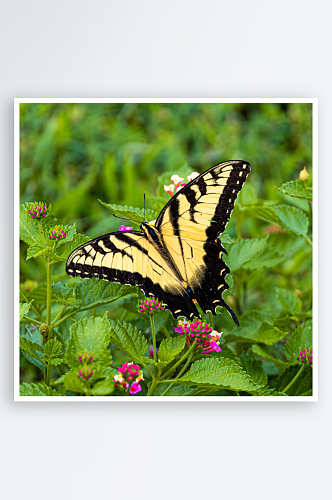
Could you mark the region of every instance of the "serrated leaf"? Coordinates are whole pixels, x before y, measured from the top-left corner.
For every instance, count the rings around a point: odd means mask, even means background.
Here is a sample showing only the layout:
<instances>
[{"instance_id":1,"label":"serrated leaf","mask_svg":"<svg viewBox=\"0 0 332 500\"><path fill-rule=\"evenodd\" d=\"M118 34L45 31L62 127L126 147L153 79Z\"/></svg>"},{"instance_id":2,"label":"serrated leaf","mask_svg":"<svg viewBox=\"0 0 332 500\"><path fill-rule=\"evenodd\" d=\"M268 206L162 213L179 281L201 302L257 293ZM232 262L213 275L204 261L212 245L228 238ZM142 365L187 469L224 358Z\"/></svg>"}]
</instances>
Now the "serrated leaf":
<instances>
[{"instance_id":1,"label":"serrated leaf","mask_svg":"<svg viewBox=\"0 0 332 500\"><path fill-rule=\"evenodd\" d=\"M44 345L43 352L44 357L48 360L48 361L53 359L56 358L62 357L61 354L63 350L63 345L55 338L48 340Z\"/></svg>"},{"instance_id":2,"label":"serrated leaf","mask_svg":"<svg viewBox=\"0 0 332 500\"><path fill-rule=\"evenodd\" d=\"M20 320L27 314L30 308L30 303L20 303Z\"/></svg>"},{"instance_id":3,"label":"serrated leaf","mask_svg":"<svg viewBox=\"0 0 332 500\"><path fill-rule=\"evenodd\" d=\"M271 345L283 338L284 338L287 333L282 331L265 321L265 317L260 311L253 310L246 313L239 318L240 327L234 327L229 333L225 333L224 337L227 343L236 341L237 342L260 343Z\"/></svg>"},{"instance_id":4,"label":"serrated leaf","mask_svg":"<svg viewBox=\"0 0 332 500\"><path fill-rule=\"evenodd\" d=\"M29 246L27 250L27 256L26 260L29 260L30 258L34 258L42 254L45 254L46 250L46 248L39 244L34 244L30 246Z\"/></svg>"},{"instance_id":5,"label":"serrated leaf","mask_svg":"<svg viewBox=\"0 0 332 500\"><path fill-rule=\"evenodd\" d=\"M279 371L279 373L282 373L289 365L289 363L285 362L274 357L270 347L263 345L256 344L252 346L252 351L256 354L274 363L274 364Z\"/></svg>"},{"instance_id":6,"label":"serrated leaf","mask_svg":"<svg viewBox=\"0 0 332 500\"><path fill-rule=\"evenodd\" d=\"M299 325L295 331L291 335L285 345L284 350L285 355L291 363L297 362L297 357L302 349L307 348L309 349L312 345L312 320L310 319Z\"/></svg>"},{"instance_id":7,"label":"serrated leaf","mask_svg":"<svg viewBox=\"0 0 332 500\"><path fill-rule=\"evenodd\" d=\"M56 248L64 244L71 242L76 234L76 223L72 224L74 225L67 225L63 226L63 230L65 231L66 235L66 237L59 240L57 242Z\"/></svg>"},{"instance_id":8,"label":"serrated leaf","mask_svg":"<svg viewBox=\"0 0 332 500\"><path fill-rule=\"evenodd\" d=\"M63 396L66 394L61 389L58 391L43 383L24 383L20 385L20 396Z\"/></svg>"},{"instance_id":9,"label":"serrated leaf","mask_svg":"<svg viewBox=\"0 0 332 500\"><path fill-rule=\"evenodd\" d=\"M219 352L215 352L207 354L197 354L193 357L194 361L205 358L210 359L211 357L220 358L227 358L232 360L235 362L240 363L239 359L231 348L225 344L220 344L220 346L222 350Z\"/></svg>"},{"instance_id":10,"label":"serrated leaf","mask_svg":"<svg viewBox=\"0 0 332 500\"><path fill-rule=\"evenodd\" d=\"M69 247L60 255L63 260L67 260L71 253L77 248L81 245L91 240L92 239L84 235L77 233L74 236L72 241ZM62 242L64 243L68 242L67 238Z\"/></svg>"},{"instance_id":11,"label":"serrated leaf","mask_svg":"<svg viewBox=\"0 0 332 500\"><path fill-rule=\"evenodd\" d=\"M267 375L262 366L262 361L255 359L251 359L248 354L242 353L239 357L241 364L252 380L257 384L263 387L267 385L268 379Z\"/></svg>"},{"instance_id":12,"label":"serrated leaf","mask_svg":"<svg viewBox=\"0 0 332 500\"><path fill-rule=\"evenodd\" d=\"M233 244L237 242L239 240L231 238L227 233L223 233L223 234L219 236L219 238L222 244Z\"/></svg>"},{"instance_id":13,"label":"serrated leaf","mask_svg":"<svg viewBox=\"0 0 332 500\"><path fill-rule=\"evenodd\" d=\"M26 351L22 350L21 351L24 357L25 359L26 357L27 361L35 366L37 366L40 370L44 372L45 368L44 369L44 364L38 359L35 358L27 353Z\"/></svg>"},{"instance_id":14,"label":"serrated leaf","mask_svg":"<svg viewBox=\"0 0 332 500\"><path fill-rule=\"evenodd\" d=\"M252 392L258 390L259 386L252 381L248 375L244 372L239 364L230 359L224 358L212 358L208 359L202 359L192 364L189 371L176 382L182 385L216 386L237 391L243 391Z\"/></svg>"},{"instance_id":15,"label":"serrated leaf","mask_svg":"<svg viewBox=\"0 0 332 500\"><path fill-rule=\"evenodd\" d=\"M22 336L20 336L20 349L21 349L34 358L39 361L42 361L41 357L43 353L43 349L39 344L32 342L28 339Z\"/></svg>"},{"instance_id":16,"label":"serrated leaf","mask_svg":"<svg viewBox=\"0 0 332 500\"><path fill-rule=\"evenodd\" d=\"M129 206L124 206L113 204L108 204L99 200L98 200L101 204L110 209L114 212L121 217L124 217L130 220L139 224L143 222L151 221L156 219L158 215L155 211L148 209L145 210L145 218L144 215L144 209L136 208Z\"/></svg>"},{"instance_id":17,"label":"serrated leaf","mask_svg":"<svg viewBox=\"0 0 332 500\"><path fill-rule=\"evenodd\" d=\"M48 361L48 364L55 366L57 366L65 362L65 358L63 357L59 358L54 358Z\"/></svg>"},{"instance_id":18,"label":"serrated leaf","mask_svg":"<svg viewBox=\"0 0 332 500\"><path fill-rule=\"evenodd\" d=\"M110 395L113 391L114 393L114 386L113 377L108 377L103 380L96 382L91 390L91 394L94 396L99 396Z\"/></svg>"},{"instance_id":19,"label":"serrated leaf","mask_svg":"<svg viewBox=\"0 0 332 500\"><path fill-rule=\"evenodd\" d=\"M209 386L205 387L204 386L200 387L193 387L187 386L175 385L169 389L165 395L165 397L172 396L179 396L183 397L194 396L210 396L216 393L220 389L217 387L213 387ZM166 383L158 385L154 392L153 392L152 396L162 396L170 384Z\"/></svg>"},{"instance_id":20,"label":"serrated leaf","mask_svg":"<svg viewBox=\"0 0 332 500\"><path fill-rule=\"evenodd\" d=\"M287 289L281 288L276 288L276 295L279 302L283 309L287 312L291 314L296 311L298 312L300 311L302 307L302 303L301 301L294 293Z\"/></svg>"},{"instance_id":21,"label":"serrated leaf","mask_svg":"<svg viewBox=\"0 0 332 500\"><path fill-rule=\"evenodd\" d=\"M275 248L269 247L266 245L259 251L257 253L252 259L241 266L245 269L249 269L253 270L256 269L267 268L275 266L286 260L288 256L277 250Z\"/></svg>"},{"instance_id":22,"label":"serrated leaf","mask_svg":"<svg viewBox=\"0 0 332 500\"><path fill-rule=\"evenodd\" d=\"M78 368L81 364L78 358L80 352L86 350L93 354L97 362L98 362L102 365L110 366L112 358L108 346L110 343L110 325L106 316L101 317L96 317L84 318L70 326L70 339L67 345L65 358L66 362L70 368Z\"/></svg>"},{"instance_id":23,"label":"serrated leaf","mask_svg":"<svg viewBox=\"0 0 332 500\"><path fill-rule=\"evenodd\" d=\"M42 238L40 232L38 220L31 217L25 210L28 205L20 205L20 239L29 245L37 244L43 246ZM48 220L51 216L50 214L45 218L39 220L39 221L45 234L46 232L46 227L49 225ZM51 220L54 220L53 216Z\"/></svg>"},{"instance_id":24,"label":"serrated leaf","mask_svg":"<svg viewBox=\"0 0 332 500\"><path fill-rule=\"evenodd\" d=\"M310 396L312 393L312 368L309 366L305 366L302 371L298 377L287 391L286 393L290 396L299 396L306 395ZM292 365L283 372L278 378L276 382L276 389L281 392L284 392L287 387L292 380L297 376L302 367L298 365Z\"/></svg>"},{"instance_id":25,"label":"serrated leaf","mask_svg":"<svg viewBox=\"0 0 332 500\"><path fill-rule=\"evenodd\" d=\"M81 378L77 376L77 372L75 372L71 370L71 371L66 374L65 375L63 381L65 389L72 392L81 394L85 394L87 390L87 389Z\"/></svg>"},{"instance_id":26,"label":"serrated leaf","mask_svg":"<svg viewBox=\"0 0 332 500\"><path fill-rule=\"evenodd\" d=\"M119 283L108 282L93 278L91 279L86 279L77 284L74 290L74 297L80 301L81 305L77 306L70 304L74 307L79 307L81 311L102 306L110 303L126 295L137 293L137 286L123 285Z\"/></svg>"},{"instance_id":27,"label":"serrated leaf","mask_svg":"<svg viewBox=\"0 0 332 500\"><path fill-rule=\"evenodd\" d=\"M136 328L130 324L123 321L117 320L109 320L110 326L111 343L113 344L121 350L127 353L130 358L135 362L139 363L144 355L148 347L147 341L141 332Z\"/></svg>"},{"instance_id":28,"label":"serrated leaf","mask_svg":"<svg viewBox=\"0 0 332 500\"><path fill-rule=\"evenodd\" d=\"M146 364L149 365L158 367L158 362L153 360L152 358L144 356L143 356L139 359L141 359L141 362Z\"/></svg>"},{"instance_id":29,"label":"serrated leaf","mask_svg":"<svg viewBox=\"0 0 332 500\"><path fill-rule=\"evenodd\" d=\"M280 226L287 230L299 235L305 236L307 234L309 226L309 219L307 215L301 210L295 207L287 205L278 205L273 208L278 217Z\"/></svg>"},{"instance_id":30,"label":"serrated leaf","mask_svg":"<svg viewBox=\"0 0 332 500\"><path fill-rule=\"evenodd\" d=\"M227 264L232 271L239 269L242 266L249 261L251 261L255 256L259 252L266 246L266 237L263 238L253 239L243 239L237 242L233 245L229 251L228 256L229 257L224 259L227 260Z\"/></svg>"},{"instance_id":31,"label":"serrated leaf","mask_svg":"<svg viewBox=\"0 0 332 500\"><path fill-rule=\"evenodd\" d=\"M72 307L80 307L81 301L74 297L74 289L65 285L59 282L51 285L52 299L57 301L59 304L68 305Z\"/></svg>"},{"instance_id":32,"label":"serrated leaf","mask_svg":"<svg viewBox=\"0 0 332 500\"><path fill-rule=\"evenodd\" d=\"M299 179L285 183L280 187L277 189L284 194L301 199L308 200L312 200L312 194L311 190L305 188L303 181Z\"/></svg>"},{"instance_id":33,"label":"serrated leaf","mask_svg":"<svg viewBox=\"0 0 332 500\"><path fill-rule=\"evenodd\" d=\"M176 357L184 348L186 341L186 336L180 337L168 338L162 341L159 347L158 354L158 363L166 365Z\"/></svg>"},{"instance_id":34,"label":"serrated leaf","mask_svg":"<svg viewBox=\"0 0 332 500\"><path fill-rule=\"evenodd\" d=\"M241 212L242 216L246 219L251 218L258 218L272 224L279 224L279 220L277 215L274 211L274 208L272 207L261 204L258 204L247 207Z\"/></svg>"}]
</instances>

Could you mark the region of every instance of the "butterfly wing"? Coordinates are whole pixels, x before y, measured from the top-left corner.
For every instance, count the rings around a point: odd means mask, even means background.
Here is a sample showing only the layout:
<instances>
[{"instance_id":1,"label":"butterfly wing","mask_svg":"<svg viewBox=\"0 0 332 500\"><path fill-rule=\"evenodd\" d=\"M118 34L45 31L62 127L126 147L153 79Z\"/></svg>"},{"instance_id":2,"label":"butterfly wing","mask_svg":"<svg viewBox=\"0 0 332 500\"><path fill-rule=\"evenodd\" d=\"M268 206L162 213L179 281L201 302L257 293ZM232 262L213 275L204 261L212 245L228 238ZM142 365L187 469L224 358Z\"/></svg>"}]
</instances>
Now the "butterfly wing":
<instances>
[{"instance_id":1,"label":"butterfly wing","mask_svg":"<svg viewBox=\"0 0 332 500\"><path fill-rule=\"evenodd\" d=\"M137 286L143 290L146 296L153 295L163 301L171 311L180 310L188 317L197 312L193 304L188 300L186 292L179 278L174 272L173 268L168 259L164 259L162 254L158 250L147 238L144 233L133 231L128 232L120 231L101 236L86 243L75 249L69 257L66 264L66 272L71 276L79 276L83 278L96 278L108 281Z\"/></svg>"},{"instance_id":2,"label":"butterfly wing","mask_svg":"<svg viewBox=\"0 0 332 500\"><path fill-rule=\"evenodd\" d=\"M238 325L237 317L222 297L223 292L229 288L225 278L230 270L223 261L222 254L225 250L222 246L218 236L224 231L232 212L237 197L250 171L249 162L239 161L228 161L212 167L185 186L168 202L158 217L155 228L160 232L163 244L167 249L176 267L182 271L187 287L188 299L199 303L204 312L210 311L216 315L216 307L225 307Z\"/></svg>"}]
</instances>

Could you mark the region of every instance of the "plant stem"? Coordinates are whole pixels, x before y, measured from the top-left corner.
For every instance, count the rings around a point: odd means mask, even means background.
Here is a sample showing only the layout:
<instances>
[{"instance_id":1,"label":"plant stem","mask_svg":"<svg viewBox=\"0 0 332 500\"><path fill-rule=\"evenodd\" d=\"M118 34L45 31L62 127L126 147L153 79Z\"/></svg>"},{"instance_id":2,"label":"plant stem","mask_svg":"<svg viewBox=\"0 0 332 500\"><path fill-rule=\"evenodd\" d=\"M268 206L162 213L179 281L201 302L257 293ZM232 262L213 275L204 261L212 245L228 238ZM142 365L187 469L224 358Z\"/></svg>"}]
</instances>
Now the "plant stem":
<instances>
[{"instance_id":1,"label":"plant stem","mask_svg":"<svg viewBox=\"0 0 332 500\"><path fill-rule=\"evenodd\" d=\"M295 376L282 392L285 393L286 393L297 379L300 375L304 369L305 368L305 364L304 363L298 372Z\"/></svg>"},{"instance_id":2,"label":"plant stem","mask_svg":"<svg viewBox=\"0 0 332 500\"><path fill-rule=\"evenodd\" d=\"M183 362L189 354L191 354L194 350L196 346L196 340L192 345L185 353L176 364L171 367L162 377L161 380L162 380L167 377L170 373L174 372L175 368Z\"/></svg>"},{"instance_id":3,"label":"plant stem","mask_svg":"<svg viewBox=\"0 0 332 500\"><path fill-rule=\"evenodd\" d=\"M20 291L20 293L22 297L26 303L30 303L30 307L34 312L36 315L41 321L42 322L44 322L44 319L34 306L33 304L29 302L29 301L22 291Z\"/></svg>"},{"instance_id":4,"label":"plant stem","mask_svg":"<svg viewBox=\"0 0 332 500\"><path fill-rule=\"evenodd\" d=\"M53 327L53 323L51 326L51 276L52 266L50 262L48 257L46 261L47 283L47 303L46 318L46 322L48 326L49 331L48 332L47 341L50 340L51 336L51 332ZM52 365L49 364L46 369L45 372L45 383L50 386L50 382L52 370Z\"/></svg>"},{"instance_id":5,"label":"plant stem","mask_svg":"<svg viewBox=\"0 0 332 500\"><path fill-rule=\"evenodd\" d=\"M43 246L46 247L44 235L40 220L38 218L37 220L38 224L41 237Z\"/></svg>"},{"instance_id":6,"label":"plant stem","mask_svg":"<svg viewBox=\"0 0 332 500\"><path fill-rule=\"evenodd\" d=\"M32 323L39 325L41 325L41 322L31 318L27 316L22 317Z\"/></svg>"},{"instance_id":7,"label":"plant stem","mask_svg":"<svg viewBox=\"0 0 332 500\"><path fill-rule=\"evenodd\" d=\"M156 386L158 381L157 382L157 378L153 377L152 383L150 388L147 394L147 396L151 396Z\"/></svg>"},{"instance_id":8,"label":"plant stem","mask_svg":"<svg viewBox=\"0 0 332 500\"><path fill-rule=\"evenodd\" d=\"M157 361L156 352L156 343L155 328L153 315L150 315L151 328L153 344L153 358L155 362ZM155 370L156 372L156 368L155 366Z\"/></svg>"},{"instance_id":9,"label":"plant stem","mask_svg":"<svg viewBox=\"0 0 332 500\"><path fill-rule=\"evenodd\" d=\"M214 327L214 320L212 312L208 312L209 322L209 324L213 331Z\"/></svg>"},{"instance_id":10,"label":"plant stem","mask_svg":"<svg viewBox=\"0 0 332 500\"><path fill-rule=\"evenodd\" d=\"M190 355L186 363L182 369L174 380L174 382L165 390L161 396L165 396L168 391L175 385L177 379L180 378L185 371L189 365L194 355L194 350ZM196 340L195 340L193 345L196 346Z\"/></svg>"},{"instance_id":11,"label":"plant stem","mask_svg":"<svg viewBox=\"0 0 332 500\"><path fill-rule=\"evenodd\" d=\"M68 306L67 305L63 305L62 309L60 311L53 321L52 322L52 329L53 329L56 322L61 316L64 311Z\"/></svg>"},{"instance_id":12,"label":"plant stem","mask_svg":"<svg viewBox=\"0 0 332 500\"><path fill-rule=\"evenodd\" d=\"M305 235L301 235L312 247L313 245L313 244L311 240Z\"/></svg>"}]
</instances>

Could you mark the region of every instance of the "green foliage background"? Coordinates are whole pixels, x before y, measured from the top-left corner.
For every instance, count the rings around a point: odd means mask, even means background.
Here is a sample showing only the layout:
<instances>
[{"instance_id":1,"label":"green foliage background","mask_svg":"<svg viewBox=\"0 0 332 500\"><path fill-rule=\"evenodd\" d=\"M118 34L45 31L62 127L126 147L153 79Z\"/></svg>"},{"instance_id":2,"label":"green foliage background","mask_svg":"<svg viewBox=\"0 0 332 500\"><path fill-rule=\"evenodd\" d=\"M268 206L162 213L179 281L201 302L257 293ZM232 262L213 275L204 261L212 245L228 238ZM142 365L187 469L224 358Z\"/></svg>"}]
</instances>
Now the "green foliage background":
<instances>
[{"instance_id":1,"label":"green foliage background","mask_svg":"<svg viewBox=\"0 0 332 500\"><path fill-rule=\"evenodd\" d=\"M225 244L229 254L228 262L235 284L227 300L240 318L240 328L235 327L226 313L215 317L215 328L224 332L225 339L237 354L243 356L242 363L250 372L244 356L263 361L264 370L272 380L286 368L281 364L287 362L283 349L284 335L290 336L302 320L308 318L312 300L311 247L301 235L307 220L296 221L297 231L271 233L271 225L278 223L288 231L287 222L283 225L283 209L279 208L272 214L268 211L276 205L292 207L294 218L299 216L298 209L308 216L309 234L311 229L311 214L308 199L286 195L289 190L276 188L297 178L305 165L309 174L308 186L312 185L311 171L312 153L312 104L196 104L48 104L20 104L20 183L21 203L41 200L52 205L52 212L61 224L76 224L77 232L93 237L117 230L121 223L98 199L107 204L143 207L143 194L147 194L147 208L158 211L169 198L162 190L162 183L169 184L172 173L202 172L213 165L230 159L242 159L250 162L252 170L240 195L226 231L232 239L249 238L254 264L249 261L248 246L242 249L240 241L235 246ZM45 264L41 258L26 260L27 244L21 243L21 283L29 279L41 283L45 281ZM106 312L110 319L119 319L130 305L115 303L98 307L97 315L102 316ZM41 381L37 366L27 359L22 368L22 382ZM270 341L263 346L254 334L267 322L271 326ZM64 262L54 264L55 282L66 283L68 278L64 273ZM71 321L63 322L61 335L68 340ZM301 290L301 304L295 302L294 290ZM91 315L91 311L79 312L81 318ZM118 363L128 358L118 354ZM296 322L290 318L297 312ZM136 326L142 328L143 320Z\"/></svg>"}]
</instances>

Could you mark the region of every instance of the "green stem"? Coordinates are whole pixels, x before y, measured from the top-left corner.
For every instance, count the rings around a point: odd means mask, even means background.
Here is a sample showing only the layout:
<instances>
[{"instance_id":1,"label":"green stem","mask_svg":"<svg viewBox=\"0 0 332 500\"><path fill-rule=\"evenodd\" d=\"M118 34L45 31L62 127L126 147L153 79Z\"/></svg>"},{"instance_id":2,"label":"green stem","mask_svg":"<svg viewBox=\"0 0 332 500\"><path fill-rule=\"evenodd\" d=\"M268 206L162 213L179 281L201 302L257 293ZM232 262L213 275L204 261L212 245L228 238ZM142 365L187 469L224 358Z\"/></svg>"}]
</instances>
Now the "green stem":
<instances>
[{"instance_id":1,"label":"green stem","mask_svg":"<svg viewBox=\"0 0 332 500\"><path fill-rule=\"evenodd\" d=\"M156 343L155 328L153 315L150 315L151 328L153 344L153 358L155 362L157 361L156 350ZM156 371L156 366L155 368L155 373Z\"/></svg>"},{"instance_id":2,"label":"green stem","mask_svg":"<svg viewBox=\"0 0 332 500\"><path fill-rule=\"evenodd\" d=\"M287 393L287 392L293 384L298 378L304 369L305 368L305 364L304 363L298 372L288 385L287 385L285 389L282 390L283 393Z\"/></svg>"},{"instance_id":3,"label":"green stem","mask_svg":"<svg viewBox=\"0 0 332 500\"><path fill-rule=\"evenodd\" d=\"M311 240L305 235L301 235L312 247L313 245L313 244Z\"/></svg>"},{"instance_id":4,"label":"green stem","mask_svg":"<svg viewBox=\"0 0 332 500\"><path fill-rule=\"evenodd\" d=\"M164 381L163 379L167 377L170 373L173 373L176 368L186 359L188 355L192 353L194 350L196 346L196 341L194 341L194 342L192 345L185 353L176 364L171 367L161 378L162 381Z\"/></svg>"},{"instance_id":5,"label":"green stem","mask_svg":"<svg viewBox=\"0 0 332 500\"><path fill-rule=\"evenodd\" d=\"M58 322L53 324L53 328L57 327L58 326L64 321L69 318L77 312L77 308L76 310L74 310L69 313L58 321Z\"/></svg>"},{"instance_id":6,"label":"green stem","mask_svg":"<svg viewBox=\"0 0 332 500\"><path fill-rule=\"evenodd\" d=\"M96 313L97 309L95 306L93 309L92 307L91 314L93 317L96 317Z\"/></svg>"},{"instance_id":7,"label":"green stem","mask_svg":"<svg viewBox=\"0 0 332 500\"><path fill-rule=\"evenodd\" d=\"M46 321L49 330L48 333L47 341L50 340L51 336L51 332L53 327L53 323L51 326L51 279L52 266L49 261L49 259L47 259L46 263L47 281L46 286L47 284L47 302L46 317ZM46 370L45 371L45 381L46 385L50 385L50 382L52 370L52 365L48 365Z\"/></svg>"},{"instance_id":8,"label":"green stem","mask_svg":"<svg viewBox=\"0 0 332 500\"><path fill-rule=\"evenodd\" d=\"M63 305L63 306L58 314L52 322L52 329L53 329L56 322L61 316L64 311L68 306L67 305Z\"/></svg>"},{"instance_id":9,"label":"green stem","mask_svg":"<svg viewBox=\"0 0 332 500\"><path fill-rule=\"evenodd\" d=\"M40 320L42 322L44 322L44 319L34 306L33 304L29 302L29 301L22 291L20 291L21 297L23 298L25 302L30 304L30 307L36 315Z\"/></svg>"},{"instance_id":10,"label":"green stem","mask_svg":"<svg viewBox=\"0 0 332 500\"><path fill-rule=\"evenodd\" d=\"M158 382L157 378L153 377L152 383L150 388L147 394L147 396L151 396Z\"/></svg>"},{"instance_id":11,"label":"green stem","mask_svg":"<svg viewBox=\"0 0 332 500\"><path fill-rule=\"evenodd\" d=\"M174 382L165 390L161 396L165 396L168 391L174 386L178 378L179 379L185 371L189 365L194 355L194 350L190 355L186 363L182 369L174 380ZM196 342L195 340L193 345L196 346Z\"/></svg>"},{"instance_id":12,"label":"green stem","mask_svg":"<svg viewBox=\"0 0 332 500\"><path fill-rule=\"evenodd\" d=\"M41 322L31 318L27 316L24 316L23 319L25 319L32 323L39 325L41 325Z\"/></svg>"},{"instance_id":13,"label":"green stem","mask_svg":"<svg viewBox=\"0 0 332 500\"><path fill-rule=\"evenodd\" d=\"M42 241L43 247L46 247L44 235L40 220L38 218L37 220L38 224L41 237Z\"/></svg>"},{"instance_id":14,"label":"green stem","mask_svg":"<svg viewBox=\"0 0 332 500\"><path fill-rule=\"evenodd\" d=\"M212 312L209 311L208 314L209 320L209 324L213 331L214 329L214 320Z\"/></svg>"},{"instance_id":15,"label":"green stem","mask_svg":"<svg viewBox=\"0 0 332 500\"><path fill-rule=\"evenodd\" d=\"M164 332L165 337L168 338L172 338L168 331L165 327L162 327L161 330L163 334Z\"/></svg>"}]
</instances>

